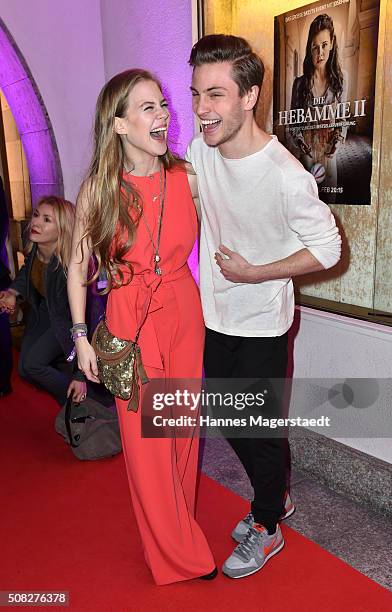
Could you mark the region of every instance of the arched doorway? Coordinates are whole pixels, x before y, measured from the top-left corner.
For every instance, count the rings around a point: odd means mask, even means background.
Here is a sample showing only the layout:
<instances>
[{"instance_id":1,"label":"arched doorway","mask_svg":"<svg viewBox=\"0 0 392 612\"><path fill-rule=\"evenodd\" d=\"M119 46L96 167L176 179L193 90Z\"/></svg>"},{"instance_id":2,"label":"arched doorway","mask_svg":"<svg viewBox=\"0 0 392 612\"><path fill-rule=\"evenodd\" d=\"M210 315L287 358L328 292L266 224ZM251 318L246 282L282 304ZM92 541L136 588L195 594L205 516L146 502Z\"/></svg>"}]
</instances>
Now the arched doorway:
<instances>
[{"instance_id":1,"label":"arched doorway","mask_svg":"<svg viewBox=\"0 0 392 612\"><path fill-rule=\"evenodd\" d=\"M11 35L4 23L0 17L0 86L7 100L13 115L23 144L30 176L31 197L33 206L41 196L49 194L63 195L63 180L58 151L51 123L44 104L33 78L23 57Z\"/></svg>"}]
</instances>

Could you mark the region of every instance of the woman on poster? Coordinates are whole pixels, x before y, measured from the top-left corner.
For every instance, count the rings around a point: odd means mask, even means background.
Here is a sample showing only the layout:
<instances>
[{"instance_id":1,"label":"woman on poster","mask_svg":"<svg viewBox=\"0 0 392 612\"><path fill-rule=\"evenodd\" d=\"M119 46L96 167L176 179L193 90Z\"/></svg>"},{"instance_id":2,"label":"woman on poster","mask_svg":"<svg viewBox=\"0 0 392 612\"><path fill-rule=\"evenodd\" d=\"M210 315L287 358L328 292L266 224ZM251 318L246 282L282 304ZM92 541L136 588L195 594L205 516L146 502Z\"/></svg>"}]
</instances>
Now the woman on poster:
<instances>
[{"instance_id":1,"label":"woman on poster","mask_svg":"<svg viewBox=\"0 0 392 612\"><path fill-rule=\"evenodd\" d=\"M291 109L303 108L305 112L310 107L329 105L336 108L337 104L346 99L347 84L341 68L338 53L338 47L332 18L325 13L316 17L310 25L306 48L306 53L303 65L303 75L294 80L292 90ZM326 197L322 198L330 203L334 202L338 190L337 179L337 161L336 156L339 145L344 142L347 130L345 127L321 127L305 129L303 125L292 132L294 143L300 150L300 160L306 169L311 171L319 185L320 197L325 193Z\"/></svg>"}]
</instances>

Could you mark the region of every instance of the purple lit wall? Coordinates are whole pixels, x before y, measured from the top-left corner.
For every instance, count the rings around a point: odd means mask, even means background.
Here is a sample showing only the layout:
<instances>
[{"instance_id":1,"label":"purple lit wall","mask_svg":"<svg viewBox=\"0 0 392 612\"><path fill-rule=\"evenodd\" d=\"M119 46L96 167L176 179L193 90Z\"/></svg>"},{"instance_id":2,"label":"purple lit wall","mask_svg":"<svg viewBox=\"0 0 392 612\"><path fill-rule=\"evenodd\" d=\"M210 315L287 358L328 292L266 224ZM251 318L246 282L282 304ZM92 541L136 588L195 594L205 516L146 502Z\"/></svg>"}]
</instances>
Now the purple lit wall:
<instances>
[{"instance_id":1,"label":"purple lit wall","mask_svg":"<svg viewBox=\"0 0 392 612\"><path fill-rule=\"evenodd\" d=\"M0 0L0 15L11 34L24 58L33 77L48 113L57 144L61 165L65 197L74 202L89 164L91 153L91 135L95 103L99 92L105 80L102 40L102 32L100 0L67 1L37 0L29 2L25 0ZM110 4L111 0L103 0ZM129 0L130 6L134 0Z\"/></svg>"},{"instance_id":2,"label":"purple lit wall","mask_svg":"<svg viewBox=\"0 0 392 612\"><path fill-rule=\"evenodd\" d=\"M170 102L172 115L171 134L172 146L179 154L183 154L193 134L193 125L190 90L191 70L187 63L192 45L192 0L147 0L143 1L113 0L109 2L101 0L102 31L105 71L105 75L107 80L115 74L130 67L138 67L145 68L155 73L162 82Z\"/></svg>"},{"instance_id":3,"label":"purple lit wall","mask_svg":"<svg viewBox=\"0 0 392 612\"><path fill-rule=\"evenodd\" d=\"M172 116L170 134L171 148L182 156L194 133L194 127L189 87L191 80L191 70L187 63L192 45L192 0L147 0L143 1L113 0L109 2L101 0L102 31L105 71L105 75L107 80L117 73L131 67L147 68L159 77L169 100ZM197 249L195 247L189 261L194 277L198 277Z\"/></svg>"},{"instance_id":4,"label":"purple lit wall","mask_svg":"<svg viewBox=\"0 0 392 612\"><path fill-rule=\"evenodd\" d=\"M31 193L33 205L43 195L48 193L62 195L63 191L62 175L55 141L48 118L45 114L43 103L34 88L32 80L25 67L23 59L18 55L15 44L12 40L4 25L0 19L0 86L8 102L16 123L24 149L29 170Z\"/></svg>"}]
</instances>

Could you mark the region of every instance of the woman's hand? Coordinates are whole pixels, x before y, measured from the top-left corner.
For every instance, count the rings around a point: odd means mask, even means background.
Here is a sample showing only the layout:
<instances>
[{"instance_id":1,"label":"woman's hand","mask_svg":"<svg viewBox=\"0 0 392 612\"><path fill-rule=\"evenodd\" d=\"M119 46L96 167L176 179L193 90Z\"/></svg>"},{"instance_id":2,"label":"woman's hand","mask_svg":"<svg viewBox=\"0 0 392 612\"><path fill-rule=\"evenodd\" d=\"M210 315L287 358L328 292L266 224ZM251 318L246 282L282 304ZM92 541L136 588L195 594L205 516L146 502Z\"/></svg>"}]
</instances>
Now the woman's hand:
<instances>
[{"instance_id":1,"label":"woman's hand","mask_svg":"<svg viewBox=\"0 0 392 612\"><path fill-rule=\"evenodd\" d=\"M312 157L311 152L311 147L302 139L298 139L297 142L298 146L303 154L308 155L306 156Z\"/></svg>"},{"instance_id":2,"label":"woman's hand","mask_svg":"<svg viewBox=\"0 0 392 612\"><path fill-rule=\"evenodd\" d=\"M0 292L0 310L9 314L13 314L15 310L16 300L16 293L12 290L8 290Z\"/></svg>"},{"instance_id":3,"label":"woman's hand","mask_svg":"<svg viewBox=\"0 0 392 612\"><path fill-rule=\"evenodd\" d=\"M83 372L87 379L93 382L99 383L97 361L95 353L92 347L89 343L86 337L80 337L75 340L75 344L77 353L78 361L78 365L79 369Z\"/></svg>"},{"instance_id":4,"label":"woman's hand","mask_svg":"<svg viewBox=\"0 0 392 612\"><path fill-rule=\"evenodd\" d=\"M298 133L294 139L294 141L296 145L301 151L304 155L306 155L310 157L312 157L311 152L311 146L306 143L302 134L303 133Z\"/></svg>"},{"instance_id":5,"label":"woman's hand","mask_svg":"<svg viewBox=\"0 0 392 612\"><path fill-rule=\"evenodd\" d=\"M82 381L72 380L68 388L67 393L67 397L73 394L73 402L79 403L85 400L87 395L87 384Z\"/></svg>"},{"instance_id":6,"label":"woman's hand","mask_svg":"<svg viewBox=\"0 0 392 612\"><path fill-rule=\"evenodd\" d=\"M336 153L339 146L343 141L344 139L340 133L336 132L335 132L332 137L330 146L330 150L326 153L326 157L330 157L329 158L333 157Z\"/></svg>"}]
</instances>

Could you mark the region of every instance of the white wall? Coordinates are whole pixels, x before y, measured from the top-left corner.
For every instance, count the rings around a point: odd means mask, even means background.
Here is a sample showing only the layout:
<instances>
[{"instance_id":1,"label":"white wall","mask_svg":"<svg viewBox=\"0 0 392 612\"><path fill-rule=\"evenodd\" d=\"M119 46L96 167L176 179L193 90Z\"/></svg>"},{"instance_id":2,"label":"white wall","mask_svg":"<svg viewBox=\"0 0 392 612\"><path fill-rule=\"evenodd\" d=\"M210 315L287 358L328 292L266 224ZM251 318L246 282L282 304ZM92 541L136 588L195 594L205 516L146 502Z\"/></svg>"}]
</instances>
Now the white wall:
<instances>
[{"instance_id":1,"label":"white wall","mask_svg":"<svg viewBox=\"0 0 392 612\"><path fill-rule=\"evenodd\" d=\"M333 314L302 307L300 311L300 321L299 330L294 342L294 378L310 378L309 387L314 389L306 394L309 406L314 412L312 416L323 414L331 416L335 422L334 433L337 429L342 433L336 439L352 447L392 464L391 424L392 408L391 380L392 376L392 328ZM338 407L332 406L327 397L331 379L338 383L348 379L348 384L353 390L353 406L339 406L339 397L334 400ZM326 391L326 397L315 398L314 385L319 380ZM357 379L375 379L366 383ZM354 437L349 437L350 431L355 432ZM318 431L327 436L327 431Z\"/></svg>"},{"instance_id":2,"label":"white wall","mask_svg":"<svg viewBox=\"0 0 392 612\"><path fill-rule=\"evenodd\" d=\"M193 134L193 121L191 107L191 97L189 88L191 80L191 71L187 63L192 45L192 0L132 0L101 0L102 25L105 71L107 80L118 72L135 67L148 69L157 75L162 82L171 103L172 116L170 134L173 149L182 155Z\"/></svg>"},{"instance_id":3,"label":"white wall","mask_svg":"<svg viewBox=\"0 0 392 612\"><path fill-rule=\"evenodd\" d=\"M52 123L61 161L66 197L74 201L81 181L89 163L92 125L95 102L98 94L104 82L104 69L100 7L100 0L0 0L0 15L24 57L36 82Z\"/></svg>"}]
</instances>

